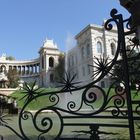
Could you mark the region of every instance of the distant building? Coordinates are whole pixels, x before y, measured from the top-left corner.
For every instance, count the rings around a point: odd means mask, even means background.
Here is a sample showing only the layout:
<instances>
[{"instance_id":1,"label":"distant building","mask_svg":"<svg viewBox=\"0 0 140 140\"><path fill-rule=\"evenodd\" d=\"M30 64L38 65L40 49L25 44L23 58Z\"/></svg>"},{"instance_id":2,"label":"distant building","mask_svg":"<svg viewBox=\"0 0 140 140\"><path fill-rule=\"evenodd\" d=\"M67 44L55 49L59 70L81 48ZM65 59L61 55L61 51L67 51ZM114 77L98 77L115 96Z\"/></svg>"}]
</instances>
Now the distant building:
<instances>
[{"instance_id":1,"label":"distant building","mask_svg":"<svg viewBox=\"0 0 140 140\"><path fill-rule=\"evenodd\" d=\"M58 63L58 59L60 52L57 47L57 45L52 41L54 40L46 40L43 44L39 51L39 58L31 60L26 61L10 60L6 60L6 56L5 54L0 57L0 72L5 72L5 73L9 71L9 69L16 69L18 72L20 77L20 81L23 82L32 82L36 81L38 85L47 87L54 86L54 68L57 64Z\"/></svg>"},{"instance_id":2,"label":"distant building","mask_svg":"<svg viewBox=\"0 0 140 140\"><path fill-rule=\"evenodd\" d=\"M75 36L77 43L76 47L75 47L68 52L67 61L68 65L68 69L71 75L77 74L76 79L76 81L82 81L82 84L87 84L94 80L92 76L96 70L95 66L98 66L94 63L98 61L97 60L96 58L108 58L108 61L111 61L114 57L116 52L117 46L117 40L118 36L117 32L117 28L115 27L110 31L105 30L104 26L101 26L90 24L81 31ZM99 86L104 87L109 87L111 80L109 76L105 76L101 81L97 83Z\"/></svg>"},{"instance_id":3,"label":"distant building","mask_svg":"<svg viewBox=\"0 0 140 140\"><path fill-rule=\"evenodd\" d=\"M115 27L114 28L114 29L110 31L106 31L103 26L94 25L90 24L81 31L75 36L75 38L77 42L76 47L75 47L68 51L66 58L67 60L67 64L66 65L67 69L71 76L72 76L76 74L75 80L77 81L81 81L83 85L84 84L90 83L93 79L92 80L93 71L97 69L94 68L95 65L96 67L95 60L96 62L95 55L97 59L98 58L102 57L106 58L108 57L110 61L114 58L117 47L117 31ZM39 51L39 56L37 59L25 61L10 60L6 60L6 56L5 54L0 57L0 72L7 71L11 68L12 69L17 69L21 79L21 84L23 81L30 82L37 81L38 85L42 86L49 87L55 86L54 73L54 68L58 63L58 59L61 52L59 50L53 40L46 40L43 44ZM107 76L98 83L96 83L102 87L108 87L110 84L110 77Z\"/></svg>"}]
</instances>

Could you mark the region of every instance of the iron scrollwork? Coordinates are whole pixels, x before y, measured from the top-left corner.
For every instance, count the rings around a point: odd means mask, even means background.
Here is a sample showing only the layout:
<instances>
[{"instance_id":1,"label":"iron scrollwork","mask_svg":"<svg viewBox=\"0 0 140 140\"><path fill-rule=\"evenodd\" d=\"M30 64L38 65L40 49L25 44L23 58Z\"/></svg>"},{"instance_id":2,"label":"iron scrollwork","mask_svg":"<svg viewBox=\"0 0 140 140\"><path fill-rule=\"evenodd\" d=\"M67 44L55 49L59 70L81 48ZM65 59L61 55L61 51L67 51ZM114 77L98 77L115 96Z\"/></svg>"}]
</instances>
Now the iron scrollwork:
<instances>
[{"instance_id":1,"label":"iron scrollwork","mask_svg":"<svg viewBox=\"0 0 140 140\"><path fill-rule=\"evenodd\" d=\"M67 118L71 119L78 118L84 118L86 119L98 117L105 118L105 117L101 115L104 112L109 110L111 114L110 114L109 118L113 118L134 119L129 117L130 110L128 111L129 107L127 105L126 101L128 89L126 87L126 81L123 81L123 79L115 79L108 90L102 88L97 85L96 84L106 76L114 76L112 72L114 65L118 63L118 56L124 53L123 42L122 42L126 33L124 32L122 24L127 21L122 20L122 14L117 14L117 10L113 9L111 12L111 16L112 18L106 21L105 26L106 30L111 30L113 27L112 21L117 26L118 38L118 44L115 56L111 61L109 58L99 58L101 59L95 57L95 66L89 65L95 68L92 75L92 82L84 86L79 87L75 85L82 82L74 82L75 75L71 77L66 72L66 77L59 83L62 88L58 91L48 92L44 92L34 88L35 82L31 88L25 83L25 96L21 99L26 98L25 103L19 114L19 128L20 132L17 132L7 124L2 115L0 115L0 125L4 124L3 126L7 127L17 135L21 139L25 140L29 140L30 138L24 127L24 122L29 121L33 127L36 134L36 139L40 140L44 140L48 138L48 135L52 135L48 132L52 132L54 127L57 127L57 131L54 137L52 138L56 139L61 139L62 134L65 126L74 126L78 125L82 126L89 126L91 130L87 131L81 131L86 132L90 134L90 139L100 139L99 135L103 133L99 129L101 125L106 125L99 123L100 124L84 123L80 122L80 124L74 123L76 124L66 123L65 120ZM35 100L43 96L44 98L48 98L51 105L49 106L44 106L35 112L27 111L27 107ZM78 103L73 98L66 102L64 106L61 106L62 100L62 96L69 94L71 92L70 96L76 96L78 93ZM139 113L140 103L136 108L136 112L140 115ZM124 125L119 124L118 127L128 127L131 125ZM89 109L88 111L84 112L81 110L84 108ZM112 128L118 125L110 124ZM55 117L55 118L52 117L52 113ZM113 134L111 133L104 133L107 134ZM57 120L57 126L55 123ZM0 139L3 139L2 135ZM114 89L113 94L111 93ZM50 111L51 113L46 113ZM123 62L125 65L124 61ZM133 135L135 134L130 134Z\"/></svg>"}]
</instances>

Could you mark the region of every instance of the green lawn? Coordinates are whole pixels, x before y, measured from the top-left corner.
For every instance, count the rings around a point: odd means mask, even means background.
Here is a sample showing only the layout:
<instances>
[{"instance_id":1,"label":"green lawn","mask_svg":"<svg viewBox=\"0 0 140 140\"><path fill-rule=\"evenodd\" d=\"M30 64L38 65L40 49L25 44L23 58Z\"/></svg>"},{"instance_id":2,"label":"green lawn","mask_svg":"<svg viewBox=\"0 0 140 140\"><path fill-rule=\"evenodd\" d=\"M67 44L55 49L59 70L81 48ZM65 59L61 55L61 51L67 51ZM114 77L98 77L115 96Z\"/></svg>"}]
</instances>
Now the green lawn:
<instances>
[{"instance_id":1,"label":"green lawn","mask_svg":"<svg viewBox=\"0 0 140 140\"><path fill-rule=\"evenodd\" d=\"M106 139L110 140L114 139L119 140L128 140L129 138L129 131L126 127L126 129L123 128L101 127L100 130L101 131L109 132L118 133L117 135L101 135L101 139ZM42 96L38 98L30 103L30 106L27 107L28 110L37 110L46 106L52 105L51 104L47 95L46 96ZM81 118L81 119L77 120L79 119L70 120L68 119L64 121L67 122L75 122L77 123L82 121L83 122L92 122L93 124L94 120L97 124L97 122L106 123L112 123L110 122L116 123L120 123L127 124L127 120L111 119L99 119L93 118L89 119ZM87 132L88 128L89 127L79 126L81 127L76 126L74 127L70 126L66 126L64 129L63 135L70 135L74 136L75 135L79 135L79 137L85 136L85 134L81 133L80 135L77 133L72 131L77 130L86 130ZM31 139L35 139L37 134L34 126L32 125L31 124L30 119L26 120L23 123L26 132L30 137ZM53 131L50 132L49 135L54 135L54 132L58 130L59 126L58 118L55 118L58 116L54 116L54 113L42 113L43 116L40 116L41 118L45 116L44 115L48 117L50 114L50 117L54 119L54 127ZM16 91L16 92L12 94L12 96L17 98L19 107L22 108L25 103L25 99L21 100L20 99L26 94L21 93L21 91ZM3 129L1 130L0 131L2 135L3 133L7 136L5 137L9 137L9 140L12 140L11 137L13 137L13 140L19 140L17 139L16 139L14 135L12 136L13 135L9 132L8 134L8 130ZM12 123L13 123L14 127L18 132L18 127L16 125L18 121L17 116L16 117L12 118L10 122L7 124ZM132 99L135 100L140 100L140 94L139 92L137 96L135 96L136 91L134 90L133 89L131 93L132 95ZM135 125L136 140L139 140L140 138L140 132L138 126ZM52 88L43 89L43 88L39 90L44 90L43 93L46 92L50 92L55 90L57 90ZM110 94L108 95L112 96L115 94L114 89L111 89ZM110 115L110 112L102 112L108 114L102 114L105 115ZM113 105L113 100L111 100L110 105ZM138 121L134 121L138 124L140 123L139 119ZM100 100L96 103L99 104L100 104L101 100ZM107 89L104 90L107 92ZM48 139L48 136L47 137Z\"/></svg>"},{"instance_id":2,"label":"green lawn","mask_svg":"<svg viewBox=\"0 0 140 140\"><path fill-rule=\"evenodd\" d=\"M33 100L27 108L29 110L35 110L39 109L44 106L51 105L48 99L48 98L47 94L46 96L42 96L38 98L35 100ZM18 107L21 108L23 107L25 103L26 98L27 97L23 98L25 95L26 94L22 92L25 92L23 90L19 90L11 94L11 96L16 98L17 100ZM41 89L42 93L51 92L51 91L55 91L57 89L49 88L41 88L40 91Z\"/></svg>"},{"instance_id":3,"label":"green lawn","mask_svg":"<svg viewBox=\"0 0 140 140\"><path fill-rule=\"evenodd\" d=\"M43 107L51 105L51 103L48 98L50 96L45 95L47 96L42 96L38 98L35 100L33 100L27 108L27 109L32 110L36 110ZM21 100L20 99L24 96L26 95L23 92L22 94L22 90L18 90L20 91L17 91L10 95L13 97L16 97L17 99L18 107L21 108L22 108L25 103L25 99L27 98L25 98ZM140 100L140 91L137 96L135 93L137 92L134 90L131 91L132 99L135 100ZM52 92L50 91L55 91L58 89L52 88L43 88L39 89L44 92L41 93ZM94 103L94 107L97 107L98 108L103 101L103 98L99 100L95 103L97 104ZM115 96L115 90L113 89L112 88L109 94L109 97L113 96L114 94ZM114 99L110 100L109 104L107 105L114 105ZM108 89L103 89L107 92Z\"/></svg>"},{"instance_id":4,"label":"green lawn","mask_svg":"<svg viewBox=\"0 0 140 140\"><path fill-rule=\"evenodd\" d=\"M107 132L111 132L115 134L101 134L100 137L103 140L129 140L129 132L128 128L123 128L117 127L119 128L111 127L101 127L100 126L99 131ZM51 130L47 133L44 133L45 138L48 140L51 140L51 138L49 139L49 136L54 136L58 131L60 127L60 125L59 118L53 113L42 113L41 115L40 113L37 123L38 125L36 126L40 126L40 128L45 129L45 127L41 127L40 123L41 119L47 117L51 118L53 122L53 126ZM89 127L87 126L64 126L63 133L62 131L62 136L69 136L78 138L89 137L89 135L81 132L80 131L89 131ZM82 122L87 123L103 123L127 124L127 122L126 120L114 119L99 119L93 118L88 119L83 118L79 119L71 119L73 120L68 119L64 119L64 122L69 123L78 123ZM32 120L30 116L27 120L22 120L22 127L24 131L24 132L30 139L31 140L37 140L40 133L37 131L32 122ZM20 140L11 130L3 126L1 126L0 129L0 135L3 135L6 140ZM11 126L15 130L20 133L18 125L18 117L17 115L15 116L11 116L7 117L8 120L6 121L10 127ZM136 140L139 140L140 138L140 130L136 125L135 128ZM107 113L103 114L106 115L107 115ZM76 131L78 131L77 132L73 132ZM79 131L79 134L78 132Z\"/></svg>"}]
</instances>

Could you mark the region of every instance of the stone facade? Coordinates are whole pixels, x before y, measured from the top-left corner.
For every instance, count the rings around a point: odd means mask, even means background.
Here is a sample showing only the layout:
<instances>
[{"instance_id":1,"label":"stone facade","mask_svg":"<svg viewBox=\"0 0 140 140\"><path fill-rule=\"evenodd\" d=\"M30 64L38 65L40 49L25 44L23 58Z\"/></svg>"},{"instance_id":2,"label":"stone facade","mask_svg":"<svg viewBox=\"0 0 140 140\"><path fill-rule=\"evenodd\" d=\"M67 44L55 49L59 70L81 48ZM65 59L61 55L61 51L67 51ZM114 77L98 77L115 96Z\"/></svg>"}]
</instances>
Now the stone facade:
<instances>
[{"instance_id":1,"label":"stone facade","mask_svg":"<svg viewBox=\"0 0 140 140\"><path fill-rule=\"evenodd\" d=\"M6 56L5 54L0 57L0 72L8 73L9 69L16 69L19 74L21 81L20 79L21 84L23 82L32 82L36 81L39 86L43 86L47 87L54 86L54 68L56 64L57 66L58 60L58 59L60 52L57 47L57 45L52 41L54 40L46 40L43 44L39 51L39 56L37 59L25 61L11 60L6 60Z\"/></svg>"},{"instance_id":2,"label":"stone facade","mask_svg":"<svg viewBox=\"0 0 140 140\"><path fill-rule=\"evenodd\" d=\"M112 28L114 29L110 31L105 30L104 27L105 26L100 26L91 24L86 27L79 33L75 36L77 43L76 47L75 47L68 52L67 61L68 65L68 69L71 75L77 74L76 78L75 79L78 83L78 81L82 81L82 84L86 84L90 83L93 79L92 76L95 70L97 69L93 66L96 66L95 62L97 61L96 58L108 58L108 61L112 60L114 58L117 47L117 36L118 36L117 32L116 27ZM97 84L102 87L109 87L109 86L111 83L110 77L108 76L105 77L99 82ZM122 56L119 56L119 60L120 58ZM129 43L127 40L126 43L127 41L129 45Z\"/></svg>"},{"instance_id":3,"label":"stone facade","mask_svg":"<svg viewBox=\"0 0 140 140\"><path fill-rule=\"evenodd\" d=\"M84 84L90 83L92 79L92 75L94 70L96 69L91 66L95 66L95 61L96 61L95 57L98 58L102 57L107 58L111 60L114 58L117 47L117 31L115 27L110 31L106 31L103 26L101 26L90 24L81 31L75 36L75 38L77 42L76 47L74 47L70 50L68 52L65 57L66 59L66 67L71 76L72 75L76 74L75 82L76 81L81 81L83 85ZM33 60L25 61L19 61L15 60L11 61L10 60L6 60L6 56L4 54L0 59L0 71L7 71L11 68L17 69L19 73L21 80L21 81L32 82L36 80L38 84L38 85L46 87L52 87L56 84L54 80L54 73L55 67L58 63L58 59L61 52L59 50L53 40L46 40L43 44L39 51L39 58ZM110 78L106 76L104 79L103 79L98 83L97 84L103 87L108 87L110 84Z\"/></svg>"}]
</instances>

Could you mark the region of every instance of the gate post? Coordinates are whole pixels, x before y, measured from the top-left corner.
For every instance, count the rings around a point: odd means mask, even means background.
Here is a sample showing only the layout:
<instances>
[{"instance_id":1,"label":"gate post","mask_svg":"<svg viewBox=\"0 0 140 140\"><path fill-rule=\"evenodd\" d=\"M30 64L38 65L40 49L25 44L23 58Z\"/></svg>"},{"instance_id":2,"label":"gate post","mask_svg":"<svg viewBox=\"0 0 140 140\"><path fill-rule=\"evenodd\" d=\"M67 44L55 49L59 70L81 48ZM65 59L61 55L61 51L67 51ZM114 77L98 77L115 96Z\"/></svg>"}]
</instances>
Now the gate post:
<instances>
[{"instance_id":1,"label":"gate post","mask_svg":"<svg viewBox=\"0 0 140 140\"><path fill-rule=\"evenodd\" d=\"M127 50L126 51L125 37L127 34L128 33L124 31L124 23L129 20L123 20L122 14L117 14L117 10L115 9L113 9L110 14L112 18L107 20L105 24L105 27L107 30L111 30L113 27L113 25L109 23L111 22L115 22L116 26L117 24L118 38L118 47L119 51L122 55L123 70L124 78L124 83L126 95L127 105L128 116L129 128L130 140L135 140L134 123L133 113L132 106L131 91L129 83L129 73L128 64L128 60L126 52Z\"/></svg>"},{"instance_id":2,"label":"gate post","mask_svg":"<svg viewBox=\"0 0 140 140\"><path fill-rule=\"evenodd\" d=\"M126 95L127 103L128 114L129 128L130 138L131 140L135 140L135 136L134 125L133 115L132 104L131 93L129 78L128 60L126 52L127 50L126 51L127 47L126 49L125 39L124 24L122 15L120 13L119 18L119 26L118 30L121 30L119 31L118 32L118 36L120 36L120 41L121 41L120 43L121 47L120 45L121 51L120 49L122 56L123 65L124 77L124 82Z\"/></svg>"}]
</instances>

